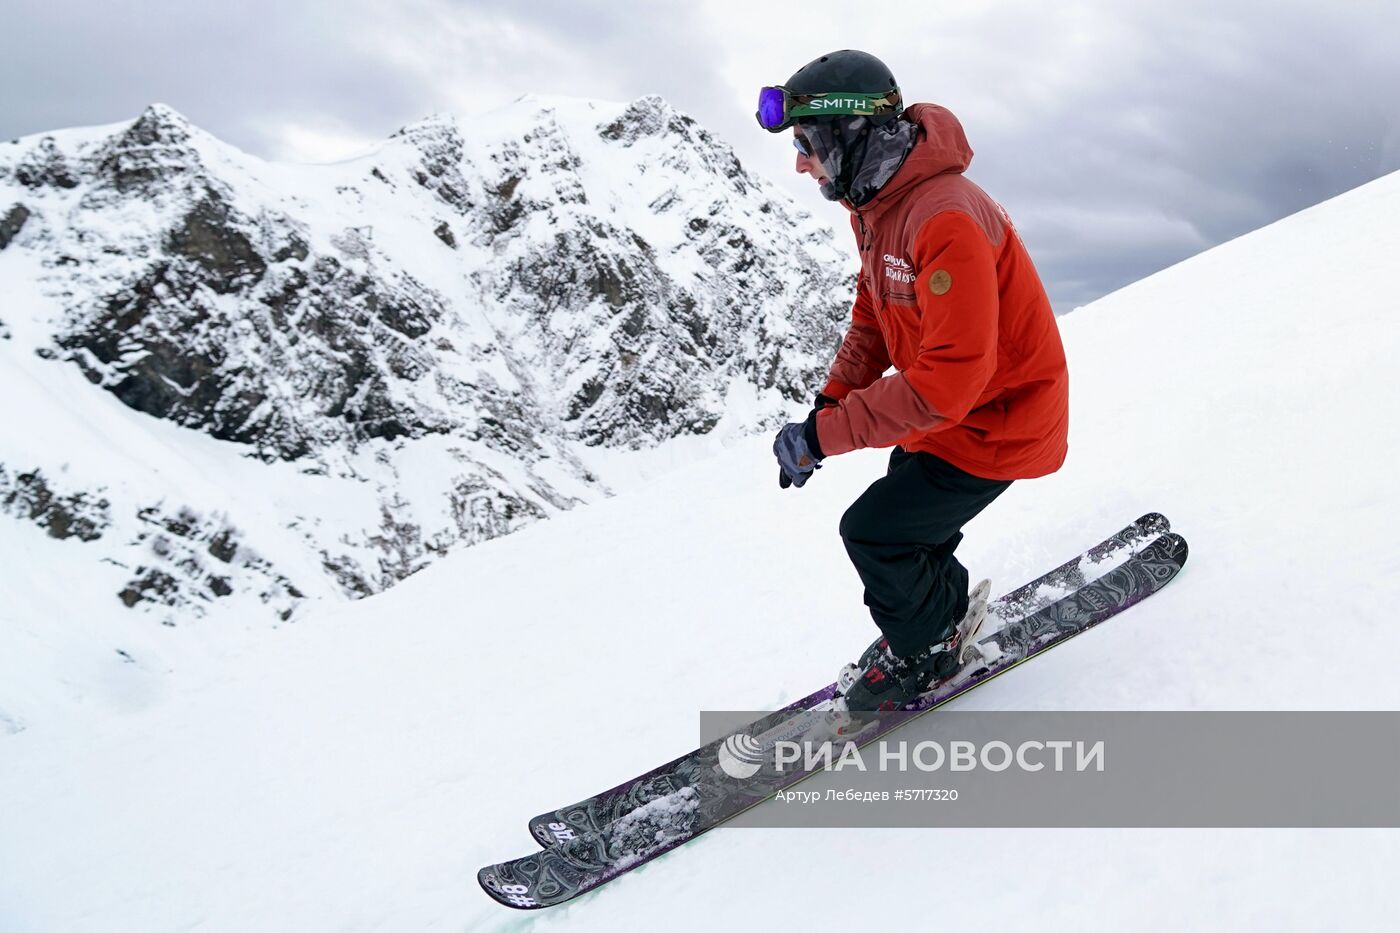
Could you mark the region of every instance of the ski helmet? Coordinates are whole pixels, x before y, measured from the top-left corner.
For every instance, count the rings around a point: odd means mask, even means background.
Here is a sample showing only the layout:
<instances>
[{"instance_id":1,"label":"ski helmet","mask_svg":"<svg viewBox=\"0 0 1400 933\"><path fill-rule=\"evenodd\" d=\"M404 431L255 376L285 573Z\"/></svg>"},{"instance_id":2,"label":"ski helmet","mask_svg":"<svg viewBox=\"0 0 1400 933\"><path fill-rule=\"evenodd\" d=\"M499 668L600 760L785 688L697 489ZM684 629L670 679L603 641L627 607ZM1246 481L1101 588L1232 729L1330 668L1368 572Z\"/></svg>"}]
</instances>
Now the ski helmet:
<instances>
[{"instance_id":1,"label":"ski helmet","mask_svg":"<svg viewBox=\"0 0 1400 933\"><path fill-rule=\"evenodd\" d=\"M848 49L833 52L809 62L792 75L785 84L761 89L756 117L762 127L775 133L787 128L798 119L828 119L840 116L865 116L877 127L895 118L903 109L902 97L892 72L881 60L866 52Z\"/></svg>"}]
</instances>

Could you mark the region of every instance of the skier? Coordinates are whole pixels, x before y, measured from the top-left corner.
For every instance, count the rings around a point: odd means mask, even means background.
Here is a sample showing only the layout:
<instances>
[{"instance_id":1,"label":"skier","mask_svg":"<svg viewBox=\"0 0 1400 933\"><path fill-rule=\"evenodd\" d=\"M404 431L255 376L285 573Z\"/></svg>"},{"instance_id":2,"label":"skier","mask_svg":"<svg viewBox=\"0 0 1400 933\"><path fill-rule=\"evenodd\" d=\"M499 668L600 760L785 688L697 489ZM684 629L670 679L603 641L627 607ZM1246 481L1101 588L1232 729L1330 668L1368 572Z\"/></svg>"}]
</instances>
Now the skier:
<instances>
[{"instance_id":1,"label":"skier","mask_svg":"<svg viewBox=\"0 0 1400 933\"><path fill-rule=\"evenodd\" d=\"M840 678L846 709L894 710L957 673L968 640L986 611L987 581L969 593L967 569L954 557L963 526L1016 481L1059 470L1067 454L1068 380L1065 357L1050 303L1026 249L1004 209L963 175L973 155L960 122L945 108L927 103L906 108L889 67L867 52L844 50L822 56L799 69L784 85L761 89L756 117L773 134L792 127L797 172L812 176L825 197L848 208L862 263L849 327L809 417L781 428L774 443L782 487L802 487L825 458L862 448L893 446L886 475L872 484L842 516L840 534L865 590L864 601L882 635Z\"/></svg>"}]
</instances>

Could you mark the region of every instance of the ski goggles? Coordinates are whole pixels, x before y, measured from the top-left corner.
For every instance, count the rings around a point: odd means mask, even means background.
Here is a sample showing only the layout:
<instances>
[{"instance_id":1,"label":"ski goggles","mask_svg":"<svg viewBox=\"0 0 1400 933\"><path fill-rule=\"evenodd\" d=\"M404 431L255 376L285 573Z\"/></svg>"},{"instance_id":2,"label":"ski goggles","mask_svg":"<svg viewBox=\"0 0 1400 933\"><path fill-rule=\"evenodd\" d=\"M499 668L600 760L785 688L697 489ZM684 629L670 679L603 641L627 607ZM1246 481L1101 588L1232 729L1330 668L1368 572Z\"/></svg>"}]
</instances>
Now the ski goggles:
<instances>
[{"instance_id":1,"label":"ski goggles","mask_svg":"<svg viewBox=\"0 0 1400 933\"><path fill-rule=\"evenodd\" d=\"M780 85L761 88L755 117L760 126L771 132L777 132L789 127L800 118L846 115L875 117L897 114L901 105L901 97L898 88L879 94L856 92L827 92L811 94L792 94Z\"/></svg>"}]
</instances>

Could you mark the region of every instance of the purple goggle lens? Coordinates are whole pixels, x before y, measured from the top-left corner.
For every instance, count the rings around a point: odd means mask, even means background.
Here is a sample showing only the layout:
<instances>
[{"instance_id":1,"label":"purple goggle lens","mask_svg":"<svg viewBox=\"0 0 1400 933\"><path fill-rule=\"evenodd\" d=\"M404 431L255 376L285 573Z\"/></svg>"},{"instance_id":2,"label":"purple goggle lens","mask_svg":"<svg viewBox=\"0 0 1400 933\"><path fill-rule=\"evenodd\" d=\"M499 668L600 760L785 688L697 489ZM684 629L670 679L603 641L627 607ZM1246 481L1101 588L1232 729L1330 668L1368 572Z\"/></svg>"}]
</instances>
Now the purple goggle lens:
<instances>
[{"instance_id":1,"label":"purple goggle lens","mask_svg":"<svg viewBox=\"0 0 1400 933\"><path fill-rule=\"evenodd\" d=\"M784 124L786 116L785 92L781 88L775 87L765 87L760 90L757 114L760 125L766 129L777 129Z\"/></svg>"}]
</instances>

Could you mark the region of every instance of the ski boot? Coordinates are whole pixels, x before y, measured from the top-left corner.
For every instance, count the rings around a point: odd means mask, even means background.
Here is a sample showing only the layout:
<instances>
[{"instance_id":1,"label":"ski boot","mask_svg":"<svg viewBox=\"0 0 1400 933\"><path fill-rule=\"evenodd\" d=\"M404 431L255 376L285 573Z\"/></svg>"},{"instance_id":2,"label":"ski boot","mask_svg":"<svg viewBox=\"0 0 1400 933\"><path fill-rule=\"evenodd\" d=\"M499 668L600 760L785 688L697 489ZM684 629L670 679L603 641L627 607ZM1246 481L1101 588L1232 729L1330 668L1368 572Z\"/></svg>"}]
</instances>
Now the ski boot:
<instances>
[{"instance_id":1,"label":"ski boot","mask_svg":"<svg viewBox=\"0 0 1400 933\"><path fill-rule=\"evenodd\" d=\"M963 667L970 656L976 636L986 616L991 581L983 579L969 595L968 609L946 638L907 658L897 657L890 651L887 638L877 639L865 652L857 664L848 664L839 674L837 683L839 695L833 704L836 712L897 710L916 700L919 696L952 679Z\"/></svg>"}]
</instances>

